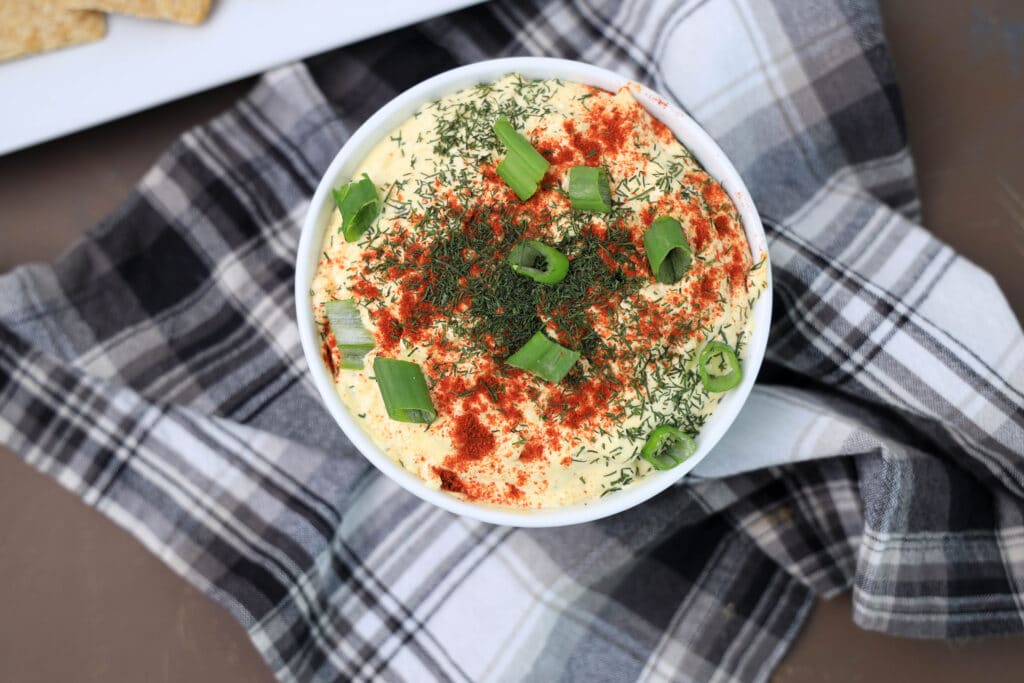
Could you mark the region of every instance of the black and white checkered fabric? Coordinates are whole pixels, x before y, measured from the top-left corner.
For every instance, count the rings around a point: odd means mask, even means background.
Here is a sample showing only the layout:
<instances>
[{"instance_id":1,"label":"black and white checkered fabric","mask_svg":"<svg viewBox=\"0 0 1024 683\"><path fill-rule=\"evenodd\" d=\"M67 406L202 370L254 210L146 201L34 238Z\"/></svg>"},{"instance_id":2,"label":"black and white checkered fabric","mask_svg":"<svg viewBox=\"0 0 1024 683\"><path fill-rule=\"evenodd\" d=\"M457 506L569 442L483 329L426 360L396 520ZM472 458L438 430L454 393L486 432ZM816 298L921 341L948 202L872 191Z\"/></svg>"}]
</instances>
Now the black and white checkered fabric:
<instances>
[{"instance_id":1,"label":"black and white checkered fabric","mask_svg":"<svg viewBox=\"0 0 1024 683\"><path fill-rule=\"evenodd\" d=\"M915 224L917 200L897 89L876 8L864 1L700 0L686 2L581 0L534 3L506 0L461 12L268 73L249 96L222 117L183 136L145 177L126 204L53 265L26 265L0 278L0 441L128 530L161 559L241 620L275 674L283 680L630 680L765 681L797 634L815 598L853 589L856 623L891 633L935 638L1024 631L1024 335L993 280ZM368 466L322 409L305 367L293 314L292 276L300 222L318 178L349 133L389 97L441 70L478 59L523 54L564 56L611 68L676 99L720 142L742 173L765 220L774 265L776 310L766 368L735 427L689 481L630 511L589 525L545 530L506 529L458 518L410 496Z\"/></svg>"}]
</instances>

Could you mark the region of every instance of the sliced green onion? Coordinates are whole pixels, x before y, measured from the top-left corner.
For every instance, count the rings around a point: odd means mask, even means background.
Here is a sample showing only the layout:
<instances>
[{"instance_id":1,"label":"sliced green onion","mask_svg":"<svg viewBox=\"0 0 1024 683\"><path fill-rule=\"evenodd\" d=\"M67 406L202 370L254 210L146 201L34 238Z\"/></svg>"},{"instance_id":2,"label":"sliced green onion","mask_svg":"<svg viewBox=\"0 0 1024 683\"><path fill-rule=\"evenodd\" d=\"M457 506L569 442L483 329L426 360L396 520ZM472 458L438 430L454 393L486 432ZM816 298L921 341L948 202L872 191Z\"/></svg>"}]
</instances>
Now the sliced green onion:
<instances>
[{"instance_id":1,"label":"sliced green onion","mask_svg":"<svg viewBox=\"0 0 1024 683\"><path fill-rule=\"evenodd\" d=\"M554 284L563 280L569 271L569 260L564 254L542 242L535 240L524 240L513 247L509 257L509 264L515 272L543 284Z\"/></svg>"},{"instance_id":2,"label":"sliced green onion","mask_svg":"<svg viewBox=\"0 0 1024 683\"><path fill-rule=\"evenodd\" d=\"M496 169L497 174L509 185L521 200L527 200L536 192L539 181L535 179L527 163L522 157L509 153L503 161L499 163Z\"/></svg>"},{"instance_id":3,"label":"sliced green onion","mask_svg":"<svg viewBox=\"0 0 1024 683\"><path fill-rule=\"evenodd\" d=\"M568 193L573 209L602 212L611 212L611 198L607 171L603 168L598 167L577 166L570 168Z\"/></svg>"},{"instance_id":4,"label":"sliced green onion","mask_svg":"<svg viewBox=\"0 0 1024 683\"><path fill-rule=\"evenodd\" d=\"M534 148L526 137L514 129L506 118L502 117L497 119L493 127L496 135L506 147L508 152L505 158L498 166L496 170L498 174L513 190L521 200L529 199L536 191L539 183L550 166L549 162Z\"/></svg>"},{"instance_id":5,"label":"sliced green onion","mask_svg":"<svg viewBox=\"0 0 1024 683\"><path fill-rule=\"evenodd\" d=\"M667 284L679 281L689 269L692 259L692 251L683 233L681 225L675 218L663 216L654 220L644 234L644 247L653 272L658 281Z\"/></svg>"},{"instance_id":6,"label":"sliced green onion","mask_svg":"<svg viewBox=\"0 0 1024 683\"><path fill-rule=\"evenodd\" d=\"M419 366L413 362L383 358L378 356L374 359L373 370L389 417L397 421L416 423L431 423L436 419L437 415L429 393L425 378Z\"/></svg>"},{"instance_id":7,"label":"sliced green onion","mask_svg":"<svg viewBox=\"0 0 1024 683\"><path fill-rule=\"evenodd\" d=\"M707 343L700 353L698 361L700 375L702 383L706 390L710 392L725 392L740 384L742 377L742 372L738 358L732 348L726 344L716 341L712 341ZM725 374L710 374L708 367L709 363L719 356L724 360L724 364L729 371Z\"/></svg>"},{"instance_id":8,"label":"sliced green onion","mask_svg":"<svg viewBox=\"0 0 1024 683\"><path fill-rule=\"evenodd\" d=\"M372 224L380 209L380 204L377 189L365 172L360 180L348 183L337 189L332 189L332 194L342 216L341 232L347 242L355 242Z\"/></svg>"},{"instance_id":9,"label":"sliced green onion","mask_svg":"<svg viewBox=\"0 0 1024 683\"><path fill-rule=\"evenodd\" d=\"M570 370L580 357L580 352L568 349L549 339L542 331L538 331L527 343L514 354L506 360L507 364L527 371L553 383L560 382Z\"/></svg>"},{"instance_id":10,"label":"sliced green onion","mask_svg":"<svg viewBox=\"0 0 1024 683\"><path fill-rule=\"evenodd\" d=\"M670 426L664 425L658 427L652 431L640 453L641 457L645 459L657 470L669 470L679 465L695 453L697 448L695 440L689 434Z\"/></svg>"},{"instance_id":11,"label":"sliced green onion","mask_svg":"<svg viewBox=\"0 0 1024 683\"><path fill-rule=\"evenodd\" d=\"M535 149L527 138L516 130L506 118L501 117L496 120L493 128L498 138L506 147L509 153L522 157L539 181L550 166L549 162Z\"/></svg>"},{"instance_id":12,"label":"sliced green onion","mask_svg":"<svg viewBox=\"0 0 1024 683\"><path fill-rule=\"evenodd\" d=\"M324 311L337 344L341 357L340 367L347 369L363 369L365 355L375 347L374 337L363 327L359 312L352 299L329 301L324 304Z\"/></svg>"}]
</instances>

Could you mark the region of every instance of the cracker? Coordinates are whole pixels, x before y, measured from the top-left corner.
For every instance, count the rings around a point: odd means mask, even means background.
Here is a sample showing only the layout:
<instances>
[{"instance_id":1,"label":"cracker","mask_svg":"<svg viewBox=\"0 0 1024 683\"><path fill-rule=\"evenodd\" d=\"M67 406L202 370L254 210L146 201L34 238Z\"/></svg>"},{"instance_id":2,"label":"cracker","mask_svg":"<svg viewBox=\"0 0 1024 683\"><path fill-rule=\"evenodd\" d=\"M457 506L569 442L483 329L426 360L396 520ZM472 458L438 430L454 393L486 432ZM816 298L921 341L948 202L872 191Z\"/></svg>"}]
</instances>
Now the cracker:
<instances>
[{"instance_id":1,"label":"cracker","mask_svg":"<svg viewBox=\"0 0 1024 683\"><path fill-rule=\"evenodd\" d=\"M203 21L210 11L212 0L59 0L63 7L77 9L98 10L114 13L135 15L140 17L162 19L189 24L197 24Z\"/></svg>"},{"instance_id":2,"label":"cracker","mask_svg":"<svg viewBox=\"0 0 1024 683\"><path fill-rule=\"evenodd\" d=\"M27 0L0 0L0 61L72 45L98 40L106 34L105 16L98 12L69 10L52 3Z\"/></svg>"}]
</instances>

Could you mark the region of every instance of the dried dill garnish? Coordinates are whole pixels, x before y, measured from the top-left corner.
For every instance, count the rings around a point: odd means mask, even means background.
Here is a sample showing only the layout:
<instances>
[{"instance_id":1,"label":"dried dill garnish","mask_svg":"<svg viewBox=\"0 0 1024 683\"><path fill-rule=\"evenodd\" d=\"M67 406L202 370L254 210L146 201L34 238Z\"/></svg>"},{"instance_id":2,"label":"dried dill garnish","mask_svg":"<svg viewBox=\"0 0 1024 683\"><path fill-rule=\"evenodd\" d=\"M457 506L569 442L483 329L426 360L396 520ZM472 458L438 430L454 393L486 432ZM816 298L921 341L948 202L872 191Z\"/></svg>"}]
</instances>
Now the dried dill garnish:
<instances>
[{"instance_id":1,"label":"dried dill garnish","mask_svg":"<svg viewBox=\"0 0 1024 683\"><path fill-rule=\"evenodd\" d=\"M613 297L620 299L636 292L643 284L641 279L627 277L600 255L613 242L619 249L637 251L626 235L610 234L606 240L590 235L568 235L552 245L570 258L568 276L556 287L550 287L517 275L507 264L508 252L527 230L526 222L512 215L498 215L502 230L502 239L496 239L490 222L495 215L483 212L461 230L450 232L431 244L430 282L423 299L449 315L450 330L484 352L507 355L527 342L534 333L546 326L567 346L580 350L584 358L595 362L603 342L593 329L592 306ZM457 311L458 304L469 298L469 310Z\"/></svg>"}]
</instances>

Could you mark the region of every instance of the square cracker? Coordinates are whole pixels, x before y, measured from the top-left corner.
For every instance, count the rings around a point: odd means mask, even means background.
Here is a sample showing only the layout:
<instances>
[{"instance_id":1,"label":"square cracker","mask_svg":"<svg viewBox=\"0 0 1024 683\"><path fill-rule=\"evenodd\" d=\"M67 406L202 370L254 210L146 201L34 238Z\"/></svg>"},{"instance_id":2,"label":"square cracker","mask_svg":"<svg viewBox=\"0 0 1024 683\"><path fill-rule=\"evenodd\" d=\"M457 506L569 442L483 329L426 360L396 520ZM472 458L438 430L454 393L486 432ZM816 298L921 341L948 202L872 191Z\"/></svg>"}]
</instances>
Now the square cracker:
<instances>
[{"instance_id":1,"label":"square cracker","mask_svg":"<svg viewBox=\"0 0 1024 683\"><path fill-rule=\"evenodd\" d=\"M0 61L11 59L30 54L97 40L105 36L106 26L104 15L98 12L69 10L52 3L28 0L0 0Z\"/></svg>"},{"instance_id":2,"label":"square cracker","mask_svg":"<svg viewBox=\"0 0 1024 683\"><path fill-rule=\"evenodd\" d=\"M203 21L210 11L212 0L59 0L61 5L70 9L97 10L115 13L135 15L140 17L162 19L189 24L197 24Z\"/></svg>"}]
</instances>

